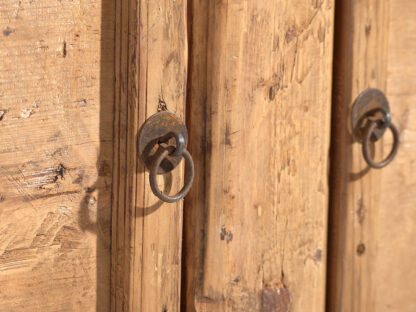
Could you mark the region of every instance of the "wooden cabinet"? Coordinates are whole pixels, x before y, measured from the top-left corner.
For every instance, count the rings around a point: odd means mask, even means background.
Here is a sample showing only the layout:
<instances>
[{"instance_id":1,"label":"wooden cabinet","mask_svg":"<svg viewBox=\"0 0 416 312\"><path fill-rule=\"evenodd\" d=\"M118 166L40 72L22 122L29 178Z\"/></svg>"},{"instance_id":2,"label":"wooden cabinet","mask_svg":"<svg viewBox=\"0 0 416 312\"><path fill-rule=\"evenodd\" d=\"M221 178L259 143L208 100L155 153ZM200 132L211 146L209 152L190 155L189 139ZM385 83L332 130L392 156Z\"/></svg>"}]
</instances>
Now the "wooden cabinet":
<instances>
[{"instance_id":1,"label":"wooden cabinet","mask_svg":"<svg viewBox=\"0 0 416 312\"><path fill-rule=\"evenodd\" d=\"M0 0L0 229L0 312L114 311L167 312L277 312L354 312L415 311L416 247L412 240L416 234L414 113L412 104L416 99L415 27L416 5L412 1L364 0L218 0L62 0L12 1ZM138 132L144 121L166 107L186 123L189 135L188 148L196 165L193 186L185 200L170 204L158 200L149 186L149 172L138 156ZM351 133L351 109L356 97L367 88L380 88L389 99L392 118L400 133L400 150L392 163L380 170L368 168L362 156L361 145ZM181 189L186 168L183 164L157 181L161 189L172 194ZM393 142L388 131L374 146L376 160L387 154Z\"/></svg>"}]
</instances>

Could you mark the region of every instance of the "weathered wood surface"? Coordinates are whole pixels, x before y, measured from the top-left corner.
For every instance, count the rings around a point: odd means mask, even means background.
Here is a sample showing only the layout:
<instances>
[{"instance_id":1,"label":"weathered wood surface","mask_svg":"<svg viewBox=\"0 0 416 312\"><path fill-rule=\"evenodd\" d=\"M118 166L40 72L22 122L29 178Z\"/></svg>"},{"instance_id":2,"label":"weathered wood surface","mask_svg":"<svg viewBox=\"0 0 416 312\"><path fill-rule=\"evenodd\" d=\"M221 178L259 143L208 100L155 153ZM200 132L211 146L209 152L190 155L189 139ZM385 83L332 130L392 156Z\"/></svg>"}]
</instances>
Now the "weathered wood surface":
<instances>
[{"instance_id":1,"label":"weathered wood surface","mask_svg":"<svg viewBox=\"0 0 416 312\"><path fill-rule=\"evenodd\" d=\"M378 1L340 1L336 21L338 21L336 35L334 103L332 158L338 165L333 166L331 182L332 187L330 245L332 252L330 256L330 273L328 299L329 311L414 311L415 303L412 293L414 289L413 284L415 273L412 257L416 252L409 240L414 236L415 228L408 220L415 216L410 208L415 203L405 194L411 194L414 183L411 166L412 161L411 110L412 97L410 92L415 85L411 56L415 51L416 46L410 41L412 34L406 29L415 25L411 16L416 12L416 8L408 2ZM355 97L368 87L377 87L387 92L391 106L393 118L401 133L402 142L397 159L387 167L380 171L368 169L362 157L360 144L352 140L349 125L349 113ZM376 145L376 156L380 159L382 154L386 155L390 146L387 141L390 134L386 134L381 144Z\"/></svg>"},{"instance_id":2,"label":"weathered wood surface","mask_svg":"<svg viewBox=\"0 0 416 312\"><path fill-rule=\"evenodd\" d=\"M191 152L197 163L197 176L190 195L185 204L185 281L183 305L189 311L273 311L262 305L262 298L271 294L282 297L282 305L287 311L290 302L290 311L324 311L326 258L326 234L328 191L328 169L331 93L333 19L333 1L208 1L194 0L190 9L192 37L191 50L188 122L191 139ZM284 287L285 291L273 292L269 289Z\"/></svg>"},{"instance_id":3,"label":"weathered wood surface","mask_svg":"<svg viewBox=\"0 0 416 312\"><path fill-rule=\"evenodd\" d=\"M391 106L393 122L397 125L400 133L400 148L396 159L381 172L380 206L377 218L377 226L376 237L378 250L375 266L376 280L375 307L374 311L381 312L409 312L416 311L416 246L415 242L416 232L416 132L416 65L415 61L416 49L416 2L401 0L390 1L387 79L387 94ZM387 154L391 146L391 134L384 142L384 154Z\"/></svg>"},{"instance_id":4,"label":"weathered wood surface","mask_svg":"<svg viewBox=\"0 0 416 312\"><path fill-rule=\"evenodd\" d=\"M341 1L337 13L335 66L334 108L332 154L333 164L331 182L333 196L331 202L331 253L328 301L329 311L366 311L370 312L397 311L414 311L416 306L414 281L416 277L415 263L416 249L413 242L416 233L414 204L414 195L416 186L414 174L415 155L414 124L415 111L412 107L415 100L416 77L413 57L416 52L415 36L416 24L414 17L416 13L416 4L408 1ZM362 157L360 144L352 141L349 126L349 113L355 97L367 87L377 87L384 91L389 99L393 121L399 129L401 144L396 159L384 169L369 171ZM387 133L376 147L376 157L380 159L389 152L391 145L391 135Z\"/></svg>"},{"instance_id":5,"label":"weathered wood surface","mask_svg":"<svg viewBox=\"0 0 416 312\"><path fill-rule=\"evenodd\" d=\"M331 192L329 242L330 255L329 253L328 306L329 311L374 311L375 272L374 259L377 253L377 239L376 232L378 211L380 210L380 170L370 170L363 158L360 143L354 140L351 133L350 114L354 100L361 92L370 87L376 87L385 91L388 30L388 11L389 1L368 0L364 1L339 0L337 4L335 23L334 86L332 119L331 166ZM380 156L380 144L376 144L376 155Z\"/></svg>"},{"instance_id":6,"label":"weathered wood surface","mask_svg":"<svg viewBox=\"0 0 416 312\"><path fill-rule=\"evenodd\" d=\"M114 2L105 0L101 1L15 1L1 0L0 5L0 137L0 311L110 311L110 232L112 153L114 51Z\"/></svg>"},{"instance_id":7,"label":"weathered wood surface","mask_svg":"<svg viewBox=\"0 0 416 312\"><path fill-rule=\"evenodd\" d=\"M113 225L112 302L112 311L179 311L181 274L182 203L170 204L162 203L153 195L149 185L148 172L136 155L137 130L147 118L156 113L162 101L166 103L168 110L185 119L185 104L187 65L187 56L186 1L125 0L117 2L116 45L116 94L113 197ZM171 194L179 190L183 182L183 164L172 173L160 178L160 189L166 188Z\"/></svg>"}]
</instances>

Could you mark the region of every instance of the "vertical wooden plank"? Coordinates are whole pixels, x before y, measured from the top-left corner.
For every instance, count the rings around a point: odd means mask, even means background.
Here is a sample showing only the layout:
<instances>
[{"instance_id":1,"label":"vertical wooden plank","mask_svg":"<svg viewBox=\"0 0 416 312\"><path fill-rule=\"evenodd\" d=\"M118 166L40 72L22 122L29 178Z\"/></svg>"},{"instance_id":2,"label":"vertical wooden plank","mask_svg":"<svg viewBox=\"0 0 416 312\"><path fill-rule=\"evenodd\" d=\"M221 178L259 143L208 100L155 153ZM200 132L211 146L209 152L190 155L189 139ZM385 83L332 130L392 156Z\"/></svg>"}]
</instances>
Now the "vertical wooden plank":
<instances>
[{"instance_id":1,"label":"vertical wooden plank","mask_svg":"<svg viewBox=\"0 0 416 312\"><path fill-rule=\"evenodd\" d=\"M193 0L190 15L192 22L192 40L190 66L190 107L188 123L191 135L191 151L200 168L185 209L186 269L186 297L182 302L187 311L272 311L280 306L283 311L324 311L326 256L326 231L328 192L327 182L332 61L333 1L208 1ZM264 305L265 299L269 302L279 302L274 306Z\"/></svg>"},{"instance_id":2,"label":"vertical wooden plank","mask_svg":"<svg viewBox=\"0 0 416 312\"><path fill-rule=\"evenodd\" d=\"M330 251L329 258L328 307L329 311L380 311L375 308L375 294L377 289L375 261L377 254L378 237L377 232L380 207L380 171L369 169L362 156L360 144L352 138L350 123L350 113L354 100L361 92L370 87L376 87L385 91L388 36L388 15L389 1L376 0L356 1L339 0L337 4L336 11L335 51L334 58L334 81L331 154L331 187L329 245ZM381 146L376 144L376 154L380 156Z\"/></svg>"},{"instance_id":3,"label":"vertical wooden plank","mask_svg":"<svg viewBox=\"0 0 416 312\"><path fill-rule=\"evenodd\" d=\"M195 311L195 293L197 285L200 285L202 277L205 232L204 227L206 220L206 178L209 174L207 166L207 153L209 149L207 141L207 52L209 2L204 0L193 0L188 2L188 26L189 50L186 123L188 128L189 140L189 150L193 158L195 169L195 175L192 188L184 201L183 230L183 250L181 311Z\"/></svg>"},{"instance_id":4,"label":"vertical wooden plank","mask_svg":"<svg viewBox=\"0 0 416 312\"><path fill-rule=\"evenodd\" d=\"M158 111L161 101L166 102L168 109L184 119L185 115L185 107L187 60L186 1L174 1L126 0L118 3L118 13L117 33L119 46L116 51L117 61L115 147L116 152L114 167L117 171L113 191L113 281L112 286L113 296L112 311L179 311L181 272L182 209L182 203L166 204L159 201L151 192L148 180L148 172L137 158L136 150L137 130L146 119ZM183 165L160 180L162 190L164 185L172 193L180 189L183 182Z\"/></svg>"},{"instance_id":5,"label":"vertical wooden plank","mask_svg":"<svg viewBox=\"0 0 416 312\"><path fill-rule=\"evenodd\" d=\"M0 2L0 136L1 140L0 159L0 311L110 311L110 260L112 141L114 82L114 2L105 0L69 1L4 1Z\"/></svg>"},{"instance_id":6,"label":"vertical wooden plank","mask_svg":"<svg viewBox=\"0 0 416 312\"><path fill-rule=\"evenodd\" d=\"M161 101L166 102L168 110L178 115L181 119L185 121L185 112L187 61L186 1L165 0L161 1L146 0L141 2L140 9L141 26L140 31L140 63L139 80L139 93L146 89L145 100L146 106L139 105L140 124L148 117L156 113ZM162 204L151 192L148 180L147 170L138 183L138 206L141 211L141 218L137 221L142 225L143 235L141 249L143 253L137 264L141 266L141 285L136 288L141 292L142 300L141 311L179 311L181 274L182 215L183 202L179 202L175 204ZM171 193L179 191L183 184L183 167L179 167L170 175L166 175L165 186L171 184Z\"/></svg>"},{"instance_id":7,"label":"vertical wooden plank","mask_svg":"<svg viewBox=\"0 0 416 312\"><path fill-rule=\"evenodd\" d=\"M137 61L130 56L135 54L137 42L137 32L134 27L130 33L129 29L130 23L137 23L137 9L135 9L136 1L125 0L116 2L115 56L115 94L114 127L113 184L112 197L112 269L111 284L112 288L111 311L130 311L130 277L132 273L130 252L131 253L130 245L134 242L132 235L135 213L135 204L130 200L137 192L130 186L136 182L136 164L137 154L126 151L135 148L135 139L131 134L137 124L138 108L137 94L131 89L132 73L137 72ZM130 40L135 48L130 51ZM133 6L132 10L128 9Z\"/></svg>"},{"instance_id":8,"label":"vertical wooden plank","mask_svg":"<svg viewBox=\"0 0 416 312\"><path fill-rule=\"evenodd\" d=\"M377 290L375 297L375 311L380 312L394 311L407 312L416 311L416 267L415 263L416 255L416 245L414 241L416 236L416 152L416 106L416 64L414 58L416 54L416 1L390 1L387 73L387 87L386 91L391 107L393 121L400 131L400 147L396 159L381 172L380 205L377 221L377 256L375 260L375 283ZM391 147L391 137L386 134L383 140L383 151L386 155Z\"/></svg>"},{"instance_id":9,"label":"vertical wooden plank","mask_svg":"<svg viewBox=\"0 0 416 312\"><path fill-rule=\"evenodd\" d=\"M341 165L333 168L332 174L333 196L331 203L333 237L331 241L332 251L328 302L330 311L414 311L416 307L414 296L414 286L415 273L413 260L416 252L412 240L415 234L414 217L414 200L412 195L415 183L412 172L414 143L412 133L412 122L415 80L413 55L416 51L413 32L416 7L412 2L400 1L340 1L340 6L337 11L342 21L338 26L336 45L337 49L335 76L337 80L334 107L334 119L339 126L334 132L333 151L332 157ZM377 87L385 91L390 103L394 123L398 126L401 142L398 156L389 166L379 171L367 170L361 155L360 146L352 142L346 126L349 118L348 112L355 97L366 87ZM390 147L389 134L386 134L377 149L378 154L386 154ZM362 170L362 175L353 174Z\"/></svg>"}]
</instances>

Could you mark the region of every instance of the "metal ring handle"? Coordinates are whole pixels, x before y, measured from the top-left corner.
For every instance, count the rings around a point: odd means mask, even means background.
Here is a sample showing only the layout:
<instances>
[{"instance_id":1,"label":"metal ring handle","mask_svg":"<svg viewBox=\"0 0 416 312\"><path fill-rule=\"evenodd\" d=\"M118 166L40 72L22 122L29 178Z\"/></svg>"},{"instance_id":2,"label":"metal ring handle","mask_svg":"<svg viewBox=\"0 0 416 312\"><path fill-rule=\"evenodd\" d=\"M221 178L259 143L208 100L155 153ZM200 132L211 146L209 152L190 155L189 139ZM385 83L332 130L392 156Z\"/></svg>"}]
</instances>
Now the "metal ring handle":
<instances>
[{"instance_id":1,"label":"metal ring handle","mask_svg":"<svg viewBox=\"0 0 416 312\"><path fill-rule=\"evenodd\" d=\"M169 154L171 156L178 156L182 155L183 151L185 148L186 144L184 136L180 133L176 132L169 132L169 133L159 139L160 144L161 143L163 142L164 143L170 139L170 138L174 137L176 142L176 146L174 150L174 151Z\"/></svg>"},{"instance_id":2,"label":"metal ring handle","mask_svg":"<svg viewBox=\"0 0 416 312\"><path fill-rule=\"evenodd\" d=\"M364 139L362 145L362 150L364 158L368 165L373 168L378 169L382 168L389 164L393 160L397 153L399 144L399 134L397 129L391 122L388 126L392 132L393 136L393 146L391 151L387 158L381 162L377 163L371 158L369 150L369 143L373 133L378 126L377 122L373 122L367 129L364 134Z\"/></svg>"},{"instance_id":3,"label":"metal ring handle","mask_svg":"<svg viewBox=\"0 0 416 312\"><path fill-rule=\"evenodd\" d=\"M182 156L184 157L187 170L184 185L180 191L176 195L172 196L167 195L162 193L157 185L156 176L160 165L164 158L168 156L169 150L164 148L162 151L154 161L153 165L150 171L149 180L151 188L155 196L156 196L163 201L170 203L178 201L185 197L191 188L194 177L194 164L191 156L187 150L183 148Z\"/></svg>"}]
</instances>

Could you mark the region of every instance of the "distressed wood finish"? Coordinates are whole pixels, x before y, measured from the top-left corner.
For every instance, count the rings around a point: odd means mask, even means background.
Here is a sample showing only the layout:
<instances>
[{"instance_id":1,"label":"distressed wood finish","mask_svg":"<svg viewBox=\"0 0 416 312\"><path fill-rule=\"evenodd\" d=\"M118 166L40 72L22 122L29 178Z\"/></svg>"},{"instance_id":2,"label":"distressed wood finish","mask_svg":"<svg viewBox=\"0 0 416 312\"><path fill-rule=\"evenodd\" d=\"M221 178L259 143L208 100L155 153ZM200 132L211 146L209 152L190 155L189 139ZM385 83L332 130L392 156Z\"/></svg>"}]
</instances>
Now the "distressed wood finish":
<instances>
[{"instance_id":1,"label":"distressed wood finish","mask_svg":"<svg viewBox=\"0 0 416 312\"><path fill-rule=\"evenodd\" d=\"M337 2L334 65L334 77L331 162L331 191L329 243L330 253L329 258L328 307L329 311L383 311L376 308L376 293L380 283L387 283L392 286L388 277L384 282L378 281L376 263L379 238L377 233L381 225L379 215L385 204L380 199L382 189L380 184L381 174L387 169L371 170L364 161L360 143L354 140L351 133L350 114L354 100L361 92L370 87L375 87L386 91L389 9L390 1L378 0L355 1L341 0ZM381 144L376 144L376 159L381 159ZM390 291L381 296L390 297ZM393 115L397 109L392 104ZM392 272L398 268L391 268Z\"/></svg>"},{"instance_id":2,"label":"distressed wood finish","mask_svg":"<svg viewBox=\"0 0 416 312\"><path fill-rule=\"evenodd\" d=\"M189 311L273 311L262 305L262 297L274 294L270 289L285 287L285 292L275 292L275 296L283 296L281 307L287 307L288 296L292 297L290 311L324 311L326 258L326 233L328 190L328 160L332 59L333 1L208 1L193 0L190 12L192 35L188 126L190 130L191 152L196 160L197 176L190 195L185 204L186 274L185 297L182 304Z\"/></svg>"},{"instance_id":3,"label":"distressed wood finish","mask_svg":"<svg viewBox=\"0 0 416 312\"><path fill-rule=\"evenodd\" d=\"M387 76L387 96L390 102L392 113L392 120L397 126L400 133L400 148L396 159L387 167L381 171L380 205L377 220L376 240L378 249L375 265L375 280L376 290L374 311L381 312L409 312L416 311L416 246L415 242L416 232L416 152L416 65L414 56L416 55L416 1L396 0L390 1ZM391 147L391 135L386 136L383 148L386 155Z\"/></svg>"},{"instance_id":4,"label":"distressed wood finish","mask_svg":"<svg viewBox=\"0 0 416 312\"><path fill-rule=\"evenodd\" d=\"M110 311L110 258L112 146L114 56L114 6L112 1L103 0L71 1L13 1L1 0L0 5L0 131L1 135L0 168L0 311Z\"/></svg>"},{"instance_id":5,"label":"distressed wood finish","mask_svg":"<svg viewBox=\"0 0 416 312\"><path fill-rule=\"evenodd\" d=\"M416 310L414 291L416 249L412 241L416 235L414 194L416 187L414 173L415 126L413 121L416 113L413 107L415 99L416 77L413 57L416 52L415 36L416 26L414 19L416 12L416 3L403 1L340 1L336 20L341 23L337 26L335 64L334 120L332 157L340 166L333 167L332 178L333 196L331 202L331 247L333 252L331 256L328 301L329 311L360 311L377 312L392 311L408 312ZM383 90L389 99L393 121L399 129L401 144L396 159L385 168L378 170L368 170L362 157L360 144L351 141L351 135L348 130L349 111L356 96L367 87L377 87ZM380 160L382 154L386 155L391 147L391 135L387 133L376 147L376 153Z\"/></svg>"},{"instance_id":6,"label":"distressed wood finish","mask_svg":"<svg viewBox=\"0 0 416 312\"><path fill-rule=\"evenodd\" d=\"M168 109L184 119L187 65L186 1L125 0L117 2L117 16L116 87L113 204L113 233L112 294L114 299L112 303L112 311L179 311L181 274L182 203L166 204L159 201L152 193L148 179L148 172L137 158L136 148L137 138L137 130L146 119L156 113L163 100L167 105ZM170 174L160 178L161 187L172 193L179 190L183 182L183 164Z\"/></svg>"}]
</instances>

